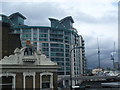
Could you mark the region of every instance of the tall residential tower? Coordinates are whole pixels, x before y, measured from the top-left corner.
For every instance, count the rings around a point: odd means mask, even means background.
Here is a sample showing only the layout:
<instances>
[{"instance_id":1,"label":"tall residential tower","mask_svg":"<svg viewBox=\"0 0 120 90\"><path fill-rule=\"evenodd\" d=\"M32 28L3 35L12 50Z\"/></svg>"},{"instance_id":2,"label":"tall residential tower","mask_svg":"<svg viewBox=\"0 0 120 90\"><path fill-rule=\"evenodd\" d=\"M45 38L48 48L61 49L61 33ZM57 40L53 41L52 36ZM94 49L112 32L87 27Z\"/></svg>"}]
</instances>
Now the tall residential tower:
<instances>
[{"instance_id":1,"label":"tall residential tower","mask_svg":"<svg viewBox=\"0 0 120 90\"><path fill-rule=\"evenodd\" d=\"M33 45L34 45L37 50L40 50L49 57L52 61L57 62L59 66L61 66L62 67L58 70L58 74L61 75L70 75L70 50L75 47L84 46L84 41L82 37L83 36L78 35L78 33L76 29L73 26L74 21L72 17L70 16L64 18L60 20L55 19L53 18L49 18L50 22L51 22L51 26L50 27L42 26L29 26L24 24L24 20L26 19L23 15L18 12L13 14L9 16L8 16L12 23L13 29L14 27L13 33L17 34L21 34L20 35L21 42L23 47L25 47L26 40L30 40ZM74 75L84 74L85 72L86 65L85 52L85 48L80 48L82 49L77 49L73 50L72 55L71 53L73 62L72 68L73 68Z\"/></svg>"}]
</instances>

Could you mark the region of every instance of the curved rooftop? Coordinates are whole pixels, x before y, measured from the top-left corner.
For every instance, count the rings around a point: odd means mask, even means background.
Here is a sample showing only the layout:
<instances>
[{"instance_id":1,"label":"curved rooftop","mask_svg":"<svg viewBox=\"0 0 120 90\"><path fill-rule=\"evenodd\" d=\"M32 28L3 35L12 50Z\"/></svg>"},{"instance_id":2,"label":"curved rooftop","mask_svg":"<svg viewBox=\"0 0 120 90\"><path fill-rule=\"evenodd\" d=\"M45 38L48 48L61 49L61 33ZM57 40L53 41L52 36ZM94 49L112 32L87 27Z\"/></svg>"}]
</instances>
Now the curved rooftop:
<instances>
[{"instance_id":1,"label":"curved rooftop","mask_svg":"<svg viewBox=\"0 0 120 90\"><path fill-rule=\"evenodd\" d=\"M26 17L24 17L21 13L17 12L12 14L8 17L10 18L14 18L13 17L19 16L24 19L26 19Z\"/></svg>"},{"instance_id":2,"label":"curved rooftop","mask_svg":"<svg viewBox=\"0 0 120 90\"><path fill-rule=\"evenodd\" d=\"M10 15L11 16L1 15L0 16L2 16L2 21L5 22L10 23L10 24L14 29L25 28L49 28L62 30L71 31L77 33L77 31L72 25L74 22L73 18L70 16L68 16L60 20L52 18L49 18L49 19L51 22L51 26L50 27L48 26L29 26L24 24L24 23L19 25L19 23L15 23L16 21L19 22L18 19L15 21L14 21L15 18L20 17L24 20L25 19L27 18L25 17L21 14L22 13L17 12ZM14 19L12 19L13 17Z\"/></svg>"}]
</instances>

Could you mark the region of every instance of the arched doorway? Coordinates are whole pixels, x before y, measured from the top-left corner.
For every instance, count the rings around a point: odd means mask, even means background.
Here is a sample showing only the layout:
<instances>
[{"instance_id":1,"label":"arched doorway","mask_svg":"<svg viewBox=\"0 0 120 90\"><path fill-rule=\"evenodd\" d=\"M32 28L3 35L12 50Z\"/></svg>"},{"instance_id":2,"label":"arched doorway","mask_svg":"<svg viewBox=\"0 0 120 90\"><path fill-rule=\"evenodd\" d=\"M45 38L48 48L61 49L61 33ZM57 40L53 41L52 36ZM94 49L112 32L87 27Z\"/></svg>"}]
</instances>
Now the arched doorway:
<instances>
[{"instance_id":1,"label":"arched doorway","mask_svg":"<svg viewBox=\"0 0 120 90\"><path fill-rule=\"evenodd\" d=\"M25 79L26 79L25 82L25 86L26 90L30 90L33 89L33 76L26 76Z\"/></svg>"}]
</instances>

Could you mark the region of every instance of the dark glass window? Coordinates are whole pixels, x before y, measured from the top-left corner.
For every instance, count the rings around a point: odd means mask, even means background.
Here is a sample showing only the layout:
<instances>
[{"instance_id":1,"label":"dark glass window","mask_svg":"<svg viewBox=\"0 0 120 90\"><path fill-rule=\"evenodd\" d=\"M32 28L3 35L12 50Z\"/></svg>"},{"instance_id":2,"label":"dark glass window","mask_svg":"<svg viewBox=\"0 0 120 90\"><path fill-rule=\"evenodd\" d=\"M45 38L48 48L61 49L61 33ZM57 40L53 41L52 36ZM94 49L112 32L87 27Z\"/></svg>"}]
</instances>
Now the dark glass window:
<instances>
[{"instance_id":1,"label":"dark glass window","mask_svg":"<svg viewBox=\"0 0 120 90\"><path fill-rule=\"evenodd\" d=\"M43 51L49 51L49 48L42 48Z\"/></svg>"},{"instance_id":2,"label":"dark glass window","mask_svg":"<svg viewBox=\"0 0 120 90\"><path fill-rule=\"evenodd\" d=\"M48 33L48 29L43 28L45 29L41 29L40 28L39 33Z\"/></svg>"},{"instance_id":3,"label":"dark glass window","mask_svg":"<svg viewBox=\"0 0 120 90\"><path fill-rule=\"evenodd\" d=\"M47 43L42 43L42 47L48 47L49 44Z\"/></svg>"},{"instance_id":4,"label":"dark glass window","mask_svg":"<svg viewBox=\"0 0 120 90\"><path fill-rule=\"evenodd\" d=\"M43 75L42 78L42 88L50 88L50 75Z\"/></svg>"},{"instance_id":5,"label":"dark glass window","mask_svg":"<svg viewBox=\"0 0 120 90\"><path fill-rule=\"evenodd\" d=\"M51 45L50 43L51 47L64 47L64 45L63 44L51 43Z\"/></svg>"}]
</instances>

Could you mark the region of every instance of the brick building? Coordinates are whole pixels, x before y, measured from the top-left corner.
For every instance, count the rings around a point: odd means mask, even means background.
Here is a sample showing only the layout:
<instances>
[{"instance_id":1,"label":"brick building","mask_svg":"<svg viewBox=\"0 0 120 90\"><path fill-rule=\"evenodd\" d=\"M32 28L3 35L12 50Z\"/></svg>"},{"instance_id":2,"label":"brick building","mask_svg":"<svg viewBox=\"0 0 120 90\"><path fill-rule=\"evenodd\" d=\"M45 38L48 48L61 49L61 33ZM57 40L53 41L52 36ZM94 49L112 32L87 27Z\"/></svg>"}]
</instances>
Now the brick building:
<instances>
[{"instance_id":1,"label":"brick building","mask_svg":"<svg viewBox=\"0 0 120 90\"><path fill-rule=\"evenodd\" d=\"M13 54L14 50L18 47L21 47L20 34L13 34L12 31L13 30L12 25L9 20L7 16L3 15L0 15L0 18L1 16L2 20L0 20L0 59L1 59L5 56L10 56L8 55Z\"/></svg>"}]
</instances>

